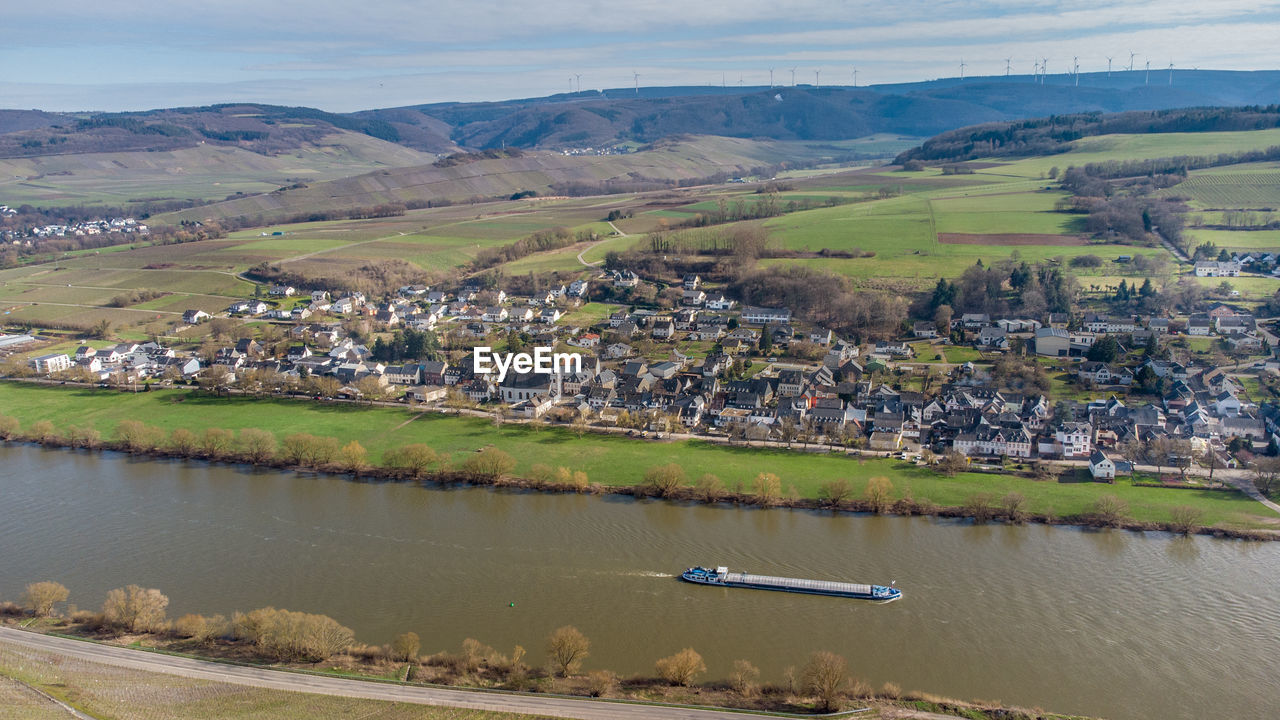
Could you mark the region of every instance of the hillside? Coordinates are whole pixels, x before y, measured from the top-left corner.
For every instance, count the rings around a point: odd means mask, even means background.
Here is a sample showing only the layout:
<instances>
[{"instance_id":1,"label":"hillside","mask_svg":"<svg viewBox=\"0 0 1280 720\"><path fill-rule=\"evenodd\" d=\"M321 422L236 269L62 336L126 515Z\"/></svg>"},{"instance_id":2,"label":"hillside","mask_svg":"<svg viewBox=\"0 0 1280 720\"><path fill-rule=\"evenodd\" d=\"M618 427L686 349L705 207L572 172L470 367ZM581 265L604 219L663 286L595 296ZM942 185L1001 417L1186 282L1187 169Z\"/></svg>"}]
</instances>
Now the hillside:
<instances>
[{"instance_id":1,"label":"hillside","mask_svg":"<svg viewBox=\"0 0 1280 720\"><path fill-rule=\"evenodd\" d=\"M575 155L535 150L502 157L469 156L457 161L388 169L216 203L158 217L158 222L261 217L269 221L324 209L364 207L387 203L463 202L473 198L489 199L529 191L542 195L583 194L668 187L714 175L732 177L785 162L816 162L857 152L858 143L802 143L711 137L686 137L655 144L634 153L615 155Z\"/></svg>"}]
</instances>

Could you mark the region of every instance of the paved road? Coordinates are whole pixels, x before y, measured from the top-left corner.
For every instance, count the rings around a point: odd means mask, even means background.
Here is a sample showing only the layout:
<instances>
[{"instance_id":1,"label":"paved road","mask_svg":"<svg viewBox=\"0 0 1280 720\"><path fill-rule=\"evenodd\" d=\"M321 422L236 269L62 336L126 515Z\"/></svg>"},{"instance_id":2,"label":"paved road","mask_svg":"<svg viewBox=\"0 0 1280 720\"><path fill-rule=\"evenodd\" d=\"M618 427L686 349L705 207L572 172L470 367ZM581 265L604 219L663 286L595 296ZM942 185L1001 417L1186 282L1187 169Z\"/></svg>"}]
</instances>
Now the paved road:
<instances>
[{"instance_id":1,"label":"paved road","mask_svg":"<svg viewBox=\"0 0 1280 720\"><path fill-rule=\"evenodd\" d=\"M551 697L407 686L285 672L258 668L228 665L55 637L0 626L0 643L9 643L118 667L270 689L366 699L590 720L732 720L744 718L764 718L770 716L688 708L662 707Z\"/></svg>"}]
</instances>

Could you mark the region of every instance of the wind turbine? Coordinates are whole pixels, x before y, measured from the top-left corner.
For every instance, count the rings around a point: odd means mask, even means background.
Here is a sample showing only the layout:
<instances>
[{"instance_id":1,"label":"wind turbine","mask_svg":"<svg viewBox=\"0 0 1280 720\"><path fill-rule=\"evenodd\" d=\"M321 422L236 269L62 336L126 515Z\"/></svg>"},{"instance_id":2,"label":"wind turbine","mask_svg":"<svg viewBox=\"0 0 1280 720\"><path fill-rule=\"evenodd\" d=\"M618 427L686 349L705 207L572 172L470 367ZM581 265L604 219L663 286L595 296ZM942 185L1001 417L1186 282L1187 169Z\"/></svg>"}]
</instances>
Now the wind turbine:
<instances>
[{"instance_id":1,"label":"wind turbine","mask_svg":"<svg viewBox=\"0 0 1280 720\"><path fill-rule=\"evenodd\" d=\"M1168 85L1172 85L1174 65L1171 61L1168 67L1169 74Z\"/></svg>"},{"instance_id":2,"label":"wind turbine","mask_svg":"<svg viewBox=\"0 0 1280 720\"><path fill-rule=\"evenodd\" d=\"M568 80L569 82L569 87L570 93L571 95L574 91L574 80L573 76L570 76Z\"/></svg>"},{"instance_id":3,"label":"wind turbine","mask_svg":"<svg viewBox=\"0 0 1280 720\"><path fill-rule=\"evenodd\" d=\"M820 87L820 69L815 69L815 88Z\"/></svg>"},{"instance_id":4,"label":"wind turbine","mask_svg":"<svg viewBox=\"0 0 1280 720\"><path fill-rule=\"evenodd\" d=\"M1137 54L1130 50L1130 59L1128 69L1131 73L1134 69L1134 59Z\"/></svg>"},{"instance_id":5,"label":"wind turbine","mask_svg":"<svg viewBox=\"0 0 1280 720\"><path fill-rule=\"evenodd\" d=\"M966 65L962 57L959 67L960 73L959 79L962 80L964 79L964 70Z\"/></svg>"},{"instance_id":6,"label":"wind turbine","mask_svg":"<svg viewBox=\"0 0 1280 720\"><path fill-rule=\"evenodd\" d=\"M577 91L581 93L581 74L575 74L575 75L577 82Z\"/></svg>"},{"instance_id":7,"label":"wind turbine","mask_svg":"<svg viewBox=\"0 0 1280 720\"><path fill-rule=\"evenodd\" d=\"M795 87L796 83L795 75L797 68L793 66L790 70L792 81L792 86Z\"/></svg>"},{"instance_id":8,"label":"wind turbine","mask_svg":"<svg viewBox=\"0 0 1280 720\"><path fill-rule=\"evenodd\" d=\"M1146 72L1144 82L1145 85L1149 85L1150 60L1148 59L1146 62Z\"/></svg>"},{"instance_id":9,"label":"wind turbine","mask_svg":"<svg viewBox=\"0 0 1280 720\"><path fill-rule=\"evenodd\" d=\"M770 67L769 70L769 78L770 76L769 87L772 89L774 86L774 68Z\"/></svg>"},{"instance_id":10,"label":"wind turbine","mask_svg":"<svg viewBox=\"0 0 1280 720\"><path fill-rule=\"evenodd\" d=\"M638 79L640 75L637 72L633 71L633 77L635 85L635 93L638 98Z\"/></svg>"},{"instance_id":11,"label":"wind turbine","mask_svg":"<svg viewBox=\"0 0 1280 720\"><path fill-rule=\"evenodd\" d=\"M1043 57L1041 63L1042 72L1041 75L1041 84L1044 84L1047 77L1047 65L1048 57Z\"/></svg>"},{"instance_id":12,"label":"wind turbine","mask_svg":"<svg viewBox=\"0 0 1280 720\"><path fill-rule=\"evenodd\" d=\"M1073 56L1073 71L1074 83L1078 88L1079 80L1079 74L1078 57Z\"/></svg>"},{"instance_id":13,"label":"wind turbine","mask_svg":"<svg viewBox=\"0 0 1280 720\"><path fill-rule=\"evenodd\" d=\"M1108 78L1110 78L1112 69L1112 63L1113 57L1111 56L1107 56L1108 64Z\"/></svg>"},{"instance_id":14,"label":"wind turbine","mask_svg":"<svg viewBox=\"0 0 1280 720\"><path fill-rule=\"evenodd\" d=\"M856 88L858 85L857 77L858 75L858 70L856 66L852 70L853 82L853 86Z\"/></svg>"},{"instance_id":15,"label":"wind turbine","mask_svg":"<svg viewBox=\"0 0 1280 720\"><path fill-rule=\"evenodd\" d=\"M1011 57L1006 59L1006 77L1010 76L1011 70Z\"/></svg>"},{"instance_id":16,"label":"wind turbine","mask_svg":"<svg viewBox=\"0 0 1280 720\"><path fill-rule=\"evenodd\" d=\"M1040 70L1039 60L1033 58L1033 83L1038 82L1039 78Z\"/></svg>"}]
</instances>

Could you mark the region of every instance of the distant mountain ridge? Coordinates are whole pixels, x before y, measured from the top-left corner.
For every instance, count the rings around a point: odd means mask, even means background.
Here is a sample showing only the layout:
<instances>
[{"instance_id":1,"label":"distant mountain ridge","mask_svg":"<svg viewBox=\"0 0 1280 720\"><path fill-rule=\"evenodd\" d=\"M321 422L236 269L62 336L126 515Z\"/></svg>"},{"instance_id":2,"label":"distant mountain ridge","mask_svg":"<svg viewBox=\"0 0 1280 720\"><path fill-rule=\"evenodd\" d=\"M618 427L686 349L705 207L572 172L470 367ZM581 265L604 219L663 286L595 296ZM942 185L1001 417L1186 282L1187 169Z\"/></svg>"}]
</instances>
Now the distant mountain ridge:
<instances>
[{"instance_id":1,"label":"distant mountain ridge","mask_svg":"<svg viewBox=\"0 0 1280 720\"><path fill-rule=\"evenodd\" d=\"M865 87L706 87L624 88L486 103L441 103L346 113L249 103L117 113L52 113L24 110L0 110L0 157L31 157L55 154L144 150L169 150L201 144L231 145L266 154L284 151L335 133L355 132L429 153L508 147L551 149L609 146L625 142L648 143L673 135L713 135L784 140L835 140L884 133L927 137L969 125L1084 112L1119 112L1201 106L1269 105L1280 102L1280 71L1173 70L1145 71L1048 76L1042 84L1027 76L958 78Z\"/></svg>"}]
</instances>

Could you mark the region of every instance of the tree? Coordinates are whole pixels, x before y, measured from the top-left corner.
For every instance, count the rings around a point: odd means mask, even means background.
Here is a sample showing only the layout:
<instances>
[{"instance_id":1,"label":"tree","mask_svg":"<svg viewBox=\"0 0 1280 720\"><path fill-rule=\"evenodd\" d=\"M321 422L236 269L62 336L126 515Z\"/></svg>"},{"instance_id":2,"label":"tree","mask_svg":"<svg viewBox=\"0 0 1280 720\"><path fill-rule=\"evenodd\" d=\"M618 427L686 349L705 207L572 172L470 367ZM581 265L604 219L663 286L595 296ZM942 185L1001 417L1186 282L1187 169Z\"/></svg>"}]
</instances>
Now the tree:
<instances>
[{"instance_id":1,"label":"tree","mask_svg":"<svg viewBox=\"0 0 1280 720\"><path fill-rule=\"evenodd\" d=\"M240 431L238 441L240 453L246 461L255 464L262 464L271 459L275 454L277 446L275 435L268 431L257 428L245 428Z\"/></svg>"},{"instance_id":2,"label":"tree","mask_svg":"<svg viewBox=\"0 0 1280 720\"><path fill-rule=\"evenodd\" d=\"M350 647L354 638L353 632L328 616L268 608L264 608L233 617L233 623L239 636L254 643L260 653L276 660L299 662L318 662Z\"/></svg>"},{"instance_id":3,"label":"tree","mask_svg":"<svg viewBox=\"0 0 1280 720\"><path fill-rule=\"evenodd\" d=\"M823 483L818 490L818 497L826 504L833 508L837 508L852 496L852 488L848 480L844 478L839 478Z\"/></svg>"},{"instance_id":4,"label":"tree","mask_svg":"<svg viewBox=\"0 0 1280 720\"><path fill-rule=\"evenodd\" d=\"M589 655L590 641L576 628L572 626L563 626L552 632L548 639L548 656L555 669L563 678L578 670L583 660Z\"/></svg>"},{"instance_id":5,"label":"tree","mask_svg":"<svg viewBox=\"0 0 1280 720\"><path fill-rule=\"evenodd\" d=\"M496 480L513 471L516 465L515 459L505 452L494 447L487 447L467 457L463 462L461 467L462 471L475 477Z\"/></svg>"},{"instance_id":6,"label":"tree","mask_svg":"<svg viewBox=\"0 0 1280 720\"><path fill-rule=\"evenodd\" d=\"M887 477L877 476L869 479L864 492L864 497L870 510L878 515L888 508L893 488L892 482Z\"/></svg>"},{"instance_id":7,"label":"tree","mask_svg":"<svg viewBox=\"0 0 1280 720\"><path fill-rule=\"evenodd\" d=\"M947 304L943 304L938 306L934 312L934 319L935 329L939 335L944 337L950 334L951 322L954 312L952 306Z\"/></svg>"},{"instance_id":8,"label":"tree","mask_svg":"<svg viewBox=\"0 0 1280 720\"><path fill-rule=\"evenodd\" d=\"M338 454L338 465L345 471L358 475L368 467L367 452L365 448L356 441L352 440L346 445L342 447Z\"/></svg>"},{"instance_id":9,"label":"tree","mask_svg":"<svg viewBox=\"0 0 1280 720\"><path fill-rule=\"evenodd\" d=\"M646 472L644 478L646 484L653 488L660 497L666 497L670 495L685 482L685 473L682 467L675 463L652 467Z\"/></svg>"},{"instance_id":10,"label":"tree","mask_svg":"<svg viewBox=\"0 0 1280 720\"><path fill-rule=\"evenodd\" d=\"M730 677L730 685L741 697L749 697L755 694L756 682L760 675L760 670L746 659L735 660Z\"/></svg>"},{"instance_id":11,"label":"tree","mask_svg":"<svg viewBox=\"0 0 1280 720\"><path fill-rule=\"evenodd\" d=\"M815 696L819 701L824 712L832 712L839 709L840 702L847 679L847 661L843 657L829 651L820 651L812 654L802 672L802 686L805 692Z\"/></svg>"},{"instance_id":12,"label":"tree","mask_svg":"<svg viewBox=\"0 0 1280 720\"><path fill-rule=\"evenodd\" d=\"M235 438L231 431L220 428L206 428L201 437L200 442L201 451L210 459L222 459L230 449Z\"/></svg>"},{"instance_id":13,"label":"tree","mask_svg":"<svg viewBox=\"0 0 1280 720\"><path fill-rule=\"evenodd\" d=\"M170 432L169 439L169 446L171 450L180 456L185 457L189 457L194 454L199 443L198 439L194 432L186 428L176 428Z\"/></svg>"},{"instance_id":14,"label":"tree","mask_svg":"<svg viewBox=\"0 0 1280 720\"><path fill-rule=\"evenodd\" d=\"M414 443L390 451L383 462L389 467L404 471L414 478L419 478L433 465L439 462L439 457L430 446L420 443Z\"/></svg>"},{"instance_id":15,"label":"tree","mask_svg":"<svg viewBox=\"0 0 1280 720\"><path fill-rule=\"evenodd\" d=\"M718 476L710 473L706 473L701 476L696 483L694 491L698 498L707 503L712 503L717 502L723 498L726 492L724 484Z\"/></svg>"},{"instance_id":16,"label":"tree","mask_svg":"<svg viewBox=\"0 0 1280 720\"><path fill-rule=\"evenodd\" d=\"M1088 360L1109 363L1113 362L1121 354L1122 349L1116 339L1110 335L1106 335L1089 347L1086 356Z\"/></svg>"},{"instance_id":17,"label":"tree","mask_svg":"<svg viewBox=\"0 0 1280 720\"><path fill-rule=\"evenodd\" d=\"M147 632L159 630L163 627L169 599L157 589L149 589L134 585L130 585L125 588L117 588L108 592L102 611L105 620L109 623L134 632Z\"/></svg>"},{"instance_id":18,"label":"tree","mask_svg":"<svg viewBox=\"0 0 1280 720\"><path fill-rule=\"evenodd\" d=\"M781 484L780 479L776 474L763 472L758 474L754 481L754 491L758 503L765 506L771 506L777 503L781 496Z\"/></svg>"},{"instance_id":19,"label":"tree","mask_svg":"<svg viewBox=\"0 0 1280 720\"><path fill-rule=\"evenodd\" d=\"M1170 530L1183 534L1188 534L1198 527L1203 517L1203 511L1195 507L1183 505L1171 508L1170 513L1171 518L1170 525Z\"/></svg>"},{"instance_id":20,"label":"tree","mask_svg":"<svg viewBox=\"0 0 1280 720\"><path fill-rule=\"evenodd\" d=\"M0 415L0 440L9 440L18 436L20 432L20 424L17 418L6 415Z\"/></svg>"},{"instance_id":21,"label":"tree","mask_svg":"<svg viewBox=\"0 0 1280 720\"><path fill-rule=\"evenodd\" d=\"M939 461L938 465L939 471L950 477L967 469L969 462L967 456L957 450L949 449L944 453Z\"/></svg>"},{"instance_id":22,"label":"tree","mask_svg":"<svg viewBox=\"0 0 1280 720\"><path fill-rule=\"evenodd\" d=\"M1270 496L1280 483L1280 457L1258 457L1253 462L1251 469L1252 479L1255 487L1265 496Z\"/></svg>"},{"instance_id":23,"label":"tree","mask_svg":"<svg viewBox=\"0 0 1280 720\"><path fill-rule=\"evenodd\" d=\"M1026 498L1022 494L1015 491L1007 494L1001 499L1001 505L1007 519L1011 522L1016 524L1020 524L1026 520Z\"/></svg>"},{"instance_id":24,"label":"tree","mask_svg":"<svg viewBox=\"0 0 1280 720\"><path fill-rule=\"evenodd\" d=\"M686 648L671 656L660 659L655 663L657 674L672 685L683 686L688 686L695 676L706 671L706 666L701 655L691 648Z\"/></svg>"},{"instance_id":25,"label":"tree","mask_svg":"<svg viewBox=\"0 0 1280 720\"><path fill-rule=\"evenodd\" d=\"M993 496L988 493L975 493L966 497L963 502L963 506L969 516L973 518L975 523L980 524L987 522L992 516L994 509L995 501Z\"/></svg>"},{"instance_id":26,"label":"tree","mask_svg":"<svg viewBox=\"0 0 1280 720\"><path fill-rule=\"evenodd\" d=\"M1106 526L1116 526L1128 515L1129 506L1125 501L1113 495L1105 495L1098 498L1090 507L1090 514L1095 521Z\"/></svg>"},{"instance_id":27,"label":"tree","mask_svg":"<svg viewBox=\"0 0 1280 720\"><path fill-rule=\"evenodd\" d=\"M51 581L42 581L28 584L25 589L24 598L24 605L31 610L38 617L44 617L50 615L55 604L66 601L69 595L68 589L59 583Z\"/></svg>"},{"instance_id":28,"label":"tree","mask_svg":"<svg viewBox=\"0 0 1280 720\"><path fill-rule=\"evenodd\" d=\"M413 632L407 632L397 636L392 642L391 647L392 654L395 659L407 662L411 662L417 659L421 644L419 636Z\"/></svg>"},{"instance_id":29,"label":"tree","mask_svg":"<svg viewBox=\"0 0 1280 720\"><path fill-rule=\"evenodd\" d=\"M611 694L618 684L618 676L613 672L609 670L598 670L588 673L588 692L591 697L601 697Z\"/></svg>"}]
</instances>

